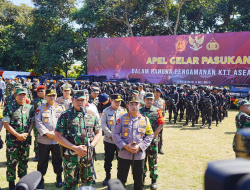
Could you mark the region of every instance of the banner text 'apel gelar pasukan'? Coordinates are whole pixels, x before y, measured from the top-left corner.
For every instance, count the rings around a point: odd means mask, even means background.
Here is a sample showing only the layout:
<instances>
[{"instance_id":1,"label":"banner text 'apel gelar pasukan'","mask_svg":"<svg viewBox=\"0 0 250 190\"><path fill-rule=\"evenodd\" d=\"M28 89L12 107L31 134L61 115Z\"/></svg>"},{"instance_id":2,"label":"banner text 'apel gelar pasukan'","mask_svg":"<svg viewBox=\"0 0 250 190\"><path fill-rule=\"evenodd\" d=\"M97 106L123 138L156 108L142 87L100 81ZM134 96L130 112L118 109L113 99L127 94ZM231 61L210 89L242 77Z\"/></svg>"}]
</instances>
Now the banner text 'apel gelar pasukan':
<instances>
[{"instance_id":1,"label":"banner text 'apel gelar pasukan'","mask_svg":"<svg viewBox=\"0 0 250 190\"><path fill-rule=\"evenodd\" d=\"M109 78L140 78L141 82L148 82L162 84L175 84L216 85L250 84L250 32L236 32L234 33L221 33L189 35L166 36L144 37L99 38L91 38L88 42L88 74L93 75L105 75Z\"/></svg>"}]
</instances>

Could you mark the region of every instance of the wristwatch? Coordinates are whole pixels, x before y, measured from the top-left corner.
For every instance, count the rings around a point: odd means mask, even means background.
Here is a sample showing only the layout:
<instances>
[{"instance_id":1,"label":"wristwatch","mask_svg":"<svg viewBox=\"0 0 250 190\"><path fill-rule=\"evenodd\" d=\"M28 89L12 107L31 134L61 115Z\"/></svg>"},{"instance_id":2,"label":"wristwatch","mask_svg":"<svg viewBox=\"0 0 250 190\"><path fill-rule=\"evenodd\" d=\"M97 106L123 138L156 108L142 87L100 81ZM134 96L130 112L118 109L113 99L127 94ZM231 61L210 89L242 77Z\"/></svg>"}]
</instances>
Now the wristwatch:
<instances>
[{"instance_id":1,"label":"wristwatch","mask_svg":"<svg viewBox=\"0 0 250 190\"><path fill-rule=\"evenodd\" d=\"M91 143L90 146L91 148L95 148L95 145L94 147Z\"/></svg>"},{"instance_id":2,"label":"wristwatch","mask_svg":"<svg viewBox=\"0 0 250 190\"><path fill-rule=\"evenodd\" d=\"M27 133L30 135L32 133L28 131Z\"/></svg>"}]
</instances>

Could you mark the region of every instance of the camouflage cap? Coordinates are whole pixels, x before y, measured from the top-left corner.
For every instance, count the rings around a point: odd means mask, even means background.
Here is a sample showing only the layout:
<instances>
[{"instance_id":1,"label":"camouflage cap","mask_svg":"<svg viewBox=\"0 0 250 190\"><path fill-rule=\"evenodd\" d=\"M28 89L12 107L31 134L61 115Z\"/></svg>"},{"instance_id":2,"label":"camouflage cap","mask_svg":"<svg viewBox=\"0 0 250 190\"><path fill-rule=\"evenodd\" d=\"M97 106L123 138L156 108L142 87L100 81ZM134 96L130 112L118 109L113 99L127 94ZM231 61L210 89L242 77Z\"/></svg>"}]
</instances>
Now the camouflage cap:
<instances>
[{"instance_id":1,"label":"camouflage cap","mask_svg":"<svg viewBox=\"0 0 250 190\"><path fill-rule=\"evenodd\" d=\"M15 94L18 94L16 95L24 93L27 94L27 89L25 88L21 88L23 87L19 88L15 91Z\"/></svg>"},{"instance_id":2,"label":"camouflage cap","mask_svg":"<svg viewBox=\"0 0 250 190\"><path fill-rule=\"evenodd\" d=\"M83 91L85 96L88 96L89 94L89 93L88 89L84 89L81 91Z\"/></svg>"},{"instance_id":3,"label":"camouflage cap","mask_svg":"<svg viewBox=\"0 0 250 190\"><path fill-rule=\"evenodd\" d=\"M73 99L86 99L85 91L81 90L78 90L74 91L73 97L75 98Z\"/></svg>"},{"instance_id":4,"label":"camouflage cap","mask_svg":"<svg viewBox=\"0 0 250 190\"><path fill-rule=\"evenodd\" d=\"M138 90L134 90L133 89L132 94L139 95L139 91Z\"/></svg>"},{"instance_id":5,"label":"camouflage cap","mask_svg":"<svg viewBox=\"0 0 250 190\"><path fill-rule=\"evenodd\" d=\"M150 98L154 99L154 94L151 92L147 92L146 94L145 92L144 99Z\"/></svg>"},{"instance_id":6,"label":"camouflage cap","mask_svg":"<svg viewBox=\"0 0 250 190\"><path fill-rule=\"evenodd\" d=\"M248 100L242 100L238 102L237 101L236 107L238 108L242 105L250 105L250 102L246 101Z\"/></svg>"},{"instance_id":7,"label":"camouflage cap","mask_svg":"<svg viewBox=\"0 0 250 190\"><path fill-rule=\"evenodd\" d=\"M95 93L99 93L100 91L101 90L97 87L92 87L92 89L91 90Z\"/></svg>"},{"instance_id":8,"label":"camouflage cap","mask_svg":"<svg viewBox=\"0 0 250 190\"><path fill-rule=\"evenodd\" d=\"M22 84L20 83L15 83L14 86L16 88L22 88Z\"/></svg>"},{"instance_id":9,"label":"camouflage cap","mask_svg":"<svg viewBox=\"0 0 250 190\"><path fill-rule=\"evenodd\" d=\"M137 102L138 104L140 102L140 98L137 96L131 96L133 97L129 97L128 100L129 103Z\"/></svg>"}]
</instances>

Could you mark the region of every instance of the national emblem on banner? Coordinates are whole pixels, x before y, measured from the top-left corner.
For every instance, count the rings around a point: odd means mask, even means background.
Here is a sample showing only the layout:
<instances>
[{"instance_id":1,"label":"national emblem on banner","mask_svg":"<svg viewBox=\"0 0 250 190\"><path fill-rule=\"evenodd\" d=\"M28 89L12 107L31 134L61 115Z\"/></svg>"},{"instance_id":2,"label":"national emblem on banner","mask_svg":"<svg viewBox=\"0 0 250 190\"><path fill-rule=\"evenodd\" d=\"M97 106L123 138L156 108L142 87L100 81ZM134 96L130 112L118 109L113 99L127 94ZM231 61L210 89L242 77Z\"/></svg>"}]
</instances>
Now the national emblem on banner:
<instances>
[{"instance_id":1,"label":"national emblem on banner","mask_svg":"<svg viewBox=\"0 0 250 190\"><path fill-rule=\"evenodd\" d=\"M207 43L206 48L208 51L215 50L215 51L219 49L220 46L219 45L213 37L212 40L211 39L209 43Z\"/></svg>"},{"instance_id":2,"label":"national emblem on banner","mask_svg":"<svg viewBox=\"0 0 250 190\"><path fill-rule=\"evenodd\" d=\"M195 51L197 51L202 48L201 44L202 45L204 41L204 35L200 38L197 37L199 36L195 36L194 40L190 35L189 38L189 43L192 45L189 47Z\"/></svg>"},{"instance_id":3,"label":"national emblem on banner","mask_svg":"<svg viewBox=\"0 0 250 190\"><path fill-rule=\"evenodd\" d=\"M184 51L185 51L187 43L187 41L185 40L178 40L175 44L175 46L176 50L181 52Z\"/></svg>"}]
</instances>

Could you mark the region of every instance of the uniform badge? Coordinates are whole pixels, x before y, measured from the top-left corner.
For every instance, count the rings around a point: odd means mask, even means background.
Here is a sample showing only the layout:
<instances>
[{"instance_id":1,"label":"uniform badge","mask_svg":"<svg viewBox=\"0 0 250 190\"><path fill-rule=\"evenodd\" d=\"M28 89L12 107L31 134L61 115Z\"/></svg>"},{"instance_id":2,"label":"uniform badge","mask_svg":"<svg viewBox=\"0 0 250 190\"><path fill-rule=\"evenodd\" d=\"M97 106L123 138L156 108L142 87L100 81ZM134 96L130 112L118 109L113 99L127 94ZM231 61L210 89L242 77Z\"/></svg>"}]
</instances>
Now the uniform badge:
<instances>
[{"instance_id":1,"label":"uniform badge","mask_svg":"<svg viewBox=\"0 0 250 190\"><path fill-rule=\"evenodd\" d=\"M124 122L125 126L126 125L130 122Z\"/></svg>"},{"instance_id":2,"label":"uniform badge","mask_svg":"<svg viewBox=\"0 0 250 190\"><path fill-rule=\"evenodd\" d=\"M124 132L124 136L127 137L128 136L128 132Z\"/></svg>"},{"instance_id":3,"label":"uniform badge","mask_svg":"<svg viewBox=\"0 0 250 190\"><path fill-rule=\"evenodd\" d=\"M39 114L40 110L38 108L36 111L36 114Z\"/></svg>"},{"instance_id":4,"label":"uniform badge","mask_svg":"<svg viewBox=\"0 0 250 190\"><path fill-rule=\"evenodd\" d=\"M117 119L116 125L120 123L120 119Z\"/></svg>"},{"instance_id":5,"label":"uniform badge","mask_svg":"<svg viewBox=\"0 0 250 190\"><path fill-rule=\"evenodd\" d=\"M62 100L61 98L60 102L64 102L63 98Z\"/></svg>"},{"instance_id":6,"label":"uniform badge","mask_svg":"<svg viewBox=\"0 0 250 190\"><path fill-rule=\"evenodd\" d=\"M109 122L109 125L113 125L113 121L111 119Z\"/></svg>"},{"instance_id":7,"label":"uniform badge","mask_svg":"<svg viewBox=\"0 0 250 190\"><path fill-rule=\"evenodd\" d=\"M140 136L143 137L143 133L140 133Z\"/></svg>"},{"instance_id":8,"label":"uniform badge","mask_svg":"<svg viewBox=\"0 0 250 190\"><path fill-rule=\"evenodd\" d=\"M48 122L49 120L50 119L46 118L45 117L44 122Z\"/></svg>"}]
</instances>

